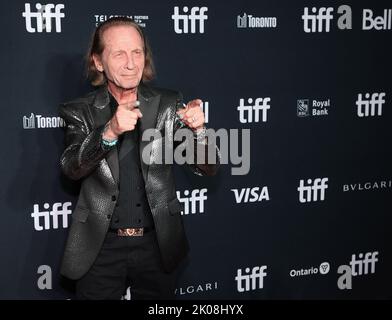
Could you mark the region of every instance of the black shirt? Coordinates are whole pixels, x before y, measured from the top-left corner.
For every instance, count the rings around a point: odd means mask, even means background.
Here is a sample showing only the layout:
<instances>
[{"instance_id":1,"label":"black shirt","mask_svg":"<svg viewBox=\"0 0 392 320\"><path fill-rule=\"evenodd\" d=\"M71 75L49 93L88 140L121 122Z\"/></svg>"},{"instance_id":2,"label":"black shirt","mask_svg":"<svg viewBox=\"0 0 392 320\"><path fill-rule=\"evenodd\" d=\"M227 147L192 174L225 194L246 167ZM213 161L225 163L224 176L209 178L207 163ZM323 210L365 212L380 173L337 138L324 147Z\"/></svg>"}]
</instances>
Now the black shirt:
<instances>
[{"instance_id":1,"label":"black shirt","mask_svg":"<svg viewBox=\"0 0 392 320\"><path fill-rule=\"evenodd\" d=\"M140 134L138 124L134 130L123 133L119 138L117 146L119 161L119 194L113 216L111 222L111 228L115 229L122 228L149 227L153 226L153 221L145 190L145 185L140 160L139 146L141 134ZM109 92L110 100L110 106L113 116L117 109L118 103L114 97Z\"/></svg>"}]
</instances>

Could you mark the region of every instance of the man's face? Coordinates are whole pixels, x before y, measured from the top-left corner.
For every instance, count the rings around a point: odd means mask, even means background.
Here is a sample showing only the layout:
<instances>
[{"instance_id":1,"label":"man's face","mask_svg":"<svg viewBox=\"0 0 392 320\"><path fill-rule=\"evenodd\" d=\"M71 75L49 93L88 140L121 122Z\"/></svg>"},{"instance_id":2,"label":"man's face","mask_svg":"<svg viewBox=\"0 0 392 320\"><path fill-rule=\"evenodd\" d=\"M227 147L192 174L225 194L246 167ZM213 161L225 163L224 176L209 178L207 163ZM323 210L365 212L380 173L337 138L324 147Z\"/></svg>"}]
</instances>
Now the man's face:
<instances>
[{"instance_id":1,"label":"man's face","mask_svg":"<svg viewBox=\"0 0 392 320\"><path fill-rule=\"evenodd\" d=\"M131 26L114 26L106 30L103 34L104 50L101 57L93 55L96 68L100 71L104 71L108 81L120 88L125 89L132 89L137 87L142 77L145 64L144 48L142 39L137 30Z\"/></svg>"}]
</instances>

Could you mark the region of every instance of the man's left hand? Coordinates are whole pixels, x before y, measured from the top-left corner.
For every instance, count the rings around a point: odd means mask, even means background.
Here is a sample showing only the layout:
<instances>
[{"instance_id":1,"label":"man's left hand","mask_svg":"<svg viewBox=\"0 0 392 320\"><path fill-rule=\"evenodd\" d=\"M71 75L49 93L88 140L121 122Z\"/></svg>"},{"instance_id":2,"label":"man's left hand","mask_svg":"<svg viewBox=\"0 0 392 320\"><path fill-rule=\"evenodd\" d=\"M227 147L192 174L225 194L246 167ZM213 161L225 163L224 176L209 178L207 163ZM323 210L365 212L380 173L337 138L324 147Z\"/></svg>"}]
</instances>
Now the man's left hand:
<instances>
[{"instance_id":1,"label":"man's left hand","mask_svg":"<svg viewBox=\"0 0 392 320\"><path fill-rule=\"evenodd\" d=\"M178 111L177 112L177 113L183 122L194 131L200 130L204 127L205 119L204 113L201 108L202 100L198 99L197 99L190 101L184 108Z\"/></svg>"}]
</instances>

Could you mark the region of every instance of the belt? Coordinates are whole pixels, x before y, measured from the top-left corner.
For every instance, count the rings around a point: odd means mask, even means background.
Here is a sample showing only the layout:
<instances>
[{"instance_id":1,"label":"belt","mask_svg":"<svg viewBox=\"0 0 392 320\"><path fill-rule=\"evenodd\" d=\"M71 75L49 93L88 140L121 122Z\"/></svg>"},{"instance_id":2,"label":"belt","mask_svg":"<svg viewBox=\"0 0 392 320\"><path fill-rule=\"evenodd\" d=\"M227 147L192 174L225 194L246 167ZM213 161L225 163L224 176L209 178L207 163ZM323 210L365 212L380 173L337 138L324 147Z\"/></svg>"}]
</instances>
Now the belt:
<instances>
[{"instance_id":1,"label":"belt","mask_svg":"<svg viewBox=\"0 0 392 320\"><path fill-rule=\"evenodd\" d=\"M154 229L153 227L142 227L140 228L125 228L113 229L109 229L109 232L114 233L115 233L119 236L126 237L138 237L143 236L143 234L147 233Z\"/></svg>"}]
</instances>

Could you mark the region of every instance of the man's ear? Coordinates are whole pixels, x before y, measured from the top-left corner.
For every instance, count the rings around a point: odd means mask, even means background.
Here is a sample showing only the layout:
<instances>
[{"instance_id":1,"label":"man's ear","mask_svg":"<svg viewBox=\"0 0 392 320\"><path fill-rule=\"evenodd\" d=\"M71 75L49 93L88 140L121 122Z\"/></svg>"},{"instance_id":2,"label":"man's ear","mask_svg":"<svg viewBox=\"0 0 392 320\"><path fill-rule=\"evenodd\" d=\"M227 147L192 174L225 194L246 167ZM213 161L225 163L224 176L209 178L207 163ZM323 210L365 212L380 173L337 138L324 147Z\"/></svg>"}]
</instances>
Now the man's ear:
<instances>
[{"instance_id":1,"label":"man's ear","mask_svg":"<svg viewBox=\"0 0 392 320\"><path fill-rule=\"evenodd\" d=\"M104 69L100 58L98 55L94 54L93 54L92 58L94 62L94 64L97 70L101 72L103 72Z\"/></svg>"}]
</instances>

